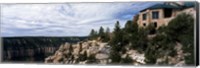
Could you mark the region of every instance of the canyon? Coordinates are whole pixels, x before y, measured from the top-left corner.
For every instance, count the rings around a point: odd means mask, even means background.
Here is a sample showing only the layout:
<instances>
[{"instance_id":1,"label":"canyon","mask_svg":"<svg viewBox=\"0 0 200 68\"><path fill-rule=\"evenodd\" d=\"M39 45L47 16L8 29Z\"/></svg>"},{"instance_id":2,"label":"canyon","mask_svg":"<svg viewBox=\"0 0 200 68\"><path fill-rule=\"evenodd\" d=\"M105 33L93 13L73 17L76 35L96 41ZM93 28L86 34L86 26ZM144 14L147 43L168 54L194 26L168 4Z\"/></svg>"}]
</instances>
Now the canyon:
<instances>
[{"instance_id":1,"label":"canyon","mask_svg":"<svg viewBox=\"0 0 200 68\"><path fill-rule=\"evenodd\" d=\"M2 39L3 51L2 56L3 54L2 59L3 59L2 62L20 62L33 63L37 62L38 63L42 63L44 62L44 58L52 54L59 48L60 44L67 42L74 43L78 42L79 41L83 40L88 37L3 37Z\"/></svg>"}]
</instances>

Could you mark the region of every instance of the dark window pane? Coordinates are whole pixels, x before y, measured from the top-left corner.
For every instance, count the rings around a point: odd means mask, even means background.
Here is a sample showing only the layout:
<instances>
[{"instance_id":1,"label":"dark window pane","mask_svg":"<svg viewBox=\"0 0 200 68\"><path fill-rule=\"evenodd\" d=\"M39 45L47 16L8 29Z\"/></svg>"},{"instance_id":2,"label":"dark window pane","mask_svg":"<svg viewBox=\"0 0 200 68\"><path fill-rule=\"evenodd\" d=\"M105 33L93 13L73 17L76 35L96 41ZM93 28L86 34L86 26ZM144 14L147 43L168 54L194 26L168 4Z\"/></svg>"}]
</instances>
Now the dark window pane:
<instances>
[{"instance_id":1,"label":"dark window pane","mask_svg":"<svg viewBox=\"0 0 200 68\"><path fill-rule=\"evenodd\" d=\"M172 9L164 9L164 17L167 18L171 17L172 15Z\"/></svg>"},{"instance_id":2,"label":"dark window pane","mask_svg":"<svg viewBox=\"0 0 200 68\"><path fill-rule=\"evenodd\" d=\"M143 14L142 17L143 15L143 20L147 20L146 19L147 14Z\"/></svg>"},{"instance_id":3,"label":"dark window pane","mask_svg":"<svg viewBox=\"0 0 200 68\"><path fill-rule=\"evenodd\" d=\"M158 11L154 11L153 13L152 11L152 18L154 19L158 19L159 17L159 12Z\"/></svg>"},{"instance_id":4,"label":"dark window pane","mask_svg":"<svg viewBox=\"0 0 200 68\"><path fill-rule=\"evenodd\" d=\"M143 26L146 26L146 23L143 23Z\"/></svg>"},{"instance_id":5,"label":"dark window pane","mask_svg":"<svg viewBox=\"0 0 200 68\"><path fill-rule=\"evenodd\" d=\"M154 22L154 26L157 27L157 22Z\"/></svg>"}]
</instances>

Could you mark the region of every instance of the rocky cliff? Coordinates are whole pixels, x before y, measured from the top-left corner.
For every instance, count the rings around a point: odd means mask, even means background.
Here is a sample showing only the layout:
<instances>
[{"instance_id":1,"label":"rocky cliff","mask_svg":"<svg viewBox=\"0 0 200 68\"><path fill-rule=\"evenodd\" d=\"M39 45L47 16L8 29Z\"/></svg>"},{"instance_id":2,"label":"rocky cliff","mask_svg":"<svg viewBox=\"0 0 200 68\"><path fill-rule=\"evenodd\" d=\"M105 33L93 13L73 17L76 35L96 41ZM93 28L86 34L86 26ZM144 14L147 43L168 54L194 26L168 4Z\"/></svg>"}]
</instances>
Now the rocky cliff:
<instances>
[{"instance_id":1,"label":"rocky cliff","mask_svg":"<svg viewBox=\"0 0 200 68\"><path fill-rule=\"evenodd\" d=\"M3 44L3 57L2 55L3 59L2 58L3 62L44 62L44 58L54 53L59 47L61 43L69 42L71 43L75 43L79 41L83 40L87 37L3 37L2 42L3 40L2 46Z\"/></svg>"},{"instance_id":2,"label":"rocky cliff","mask_svg":"<svg viewBox=\"0 0 200 68\"><path fill-rule=\"evenodd\" d=\"M59 49L52 55L46 58L45 59L45 63L63 64L112 64L112 61L109 56L110 56L110 54L111 46L107 43L94 40L90 41L83 41L73 44L67 43L60 45ZM185 64L185 62L183 56L184 54L182 52L182 45L179 43L178 42L175 48L177 53L178 54L173 57L168 56L161 58L157 58L156 60L156 64L154 65L159 65L161 63L168 57L169 62L168 64L172 65L181 66ZM138 52L137 50L131 49L128 47L126 47L126 53L121 55L122 60L123 59L126 59L127 57L131 58L125 61L134 60L130 62L132 63L130 64L134 65L142 65L146 64L145 59L145 54L143 53ZM119 63L121 63L120 61Z\"/></svg>"},{"instance_id":3,"label":"rocky cliff","mask_svg":"<svg viewBox=\"0 0 200 68\"><path fill-rule=\"evenodd\" d=\"M58 50L54 54L50 56L45 59L45 63L53 63L70 64L111 64L112 61L109 56L110 56L110 54L111 46L107 43L94 40L91 41L79 42L75 44L66 43L61 45ZM125 54L121 55L121 59L122 58L130 57L132 60L136 60L132 63L135 65L140 64L145 64L144 60L145 60L144 54L141 54L135 50L131 49L130 50L127 46L127 52Z\"/></svg>"},{"instance_id":4,"label":"rocky cliff","mask_svg":"<svg viewBox=\"0 0 200 68\"><path fill-rule=\"evenodd\" d=\"M58 63L75 64L79 64L96 63L100 63L104 64L109 63L109 59L108 59L109 57L110 47L107 43L99 42L98 42L94 40L93 41L79 42L75 44L71 44L67 43L61 45L57 51L56 51L54 55L50 56L45 59L45 63Z\"/></svg>"}]
</instances>

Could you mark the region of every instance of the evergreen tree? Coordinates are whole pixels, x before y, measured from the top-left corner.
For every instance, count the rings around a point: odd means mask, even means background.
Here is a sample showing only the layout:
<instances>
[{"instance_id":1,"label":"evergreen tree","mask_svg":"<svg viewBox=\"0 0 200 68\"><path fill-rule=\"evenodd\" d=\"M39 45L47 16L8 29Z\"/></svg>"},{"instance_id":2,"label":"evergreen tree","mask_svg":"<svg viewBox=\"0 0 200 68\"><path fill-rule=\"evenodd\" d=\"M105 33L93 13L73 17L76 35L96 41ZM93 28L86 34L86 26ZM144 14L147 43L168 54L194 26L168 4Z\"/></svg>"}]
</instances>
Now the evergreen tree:
<instances>
[{"instance_id":1,"label":"evergreen tree","mask_svg":"<svg viewBox=\"0 0 200 68\"><path fill-rule=\"evenodd\" d=\"M96 32L93 28L90 32L89 37L90 40L97 39L98 35L99 37L97 30Z\"/></svg>"},{"instance_id":2,"label":"evergreen tree","mask_svg":"<svg viewBox=\"0 0 200 68\"><path fill-rule=\"evenodd\" d=\"M148 34L155 34L156 32L156 26L152 23L150 23L147 28Z\"/></svg>"},{"instance_id":3,"label":"evergreen tree","mask_svg":"<svg viewBox=\"0 0 200 68\"><path fill-rule=\"evenodd\" d=\"M175 46L177 45L176 42L181 43L183 45L183 49L184 53L190 53L191 55L185 57L186 64L190 65L194 64L194 49L193 51L194 43L194 34L193 30L194 24L194 20L192 16L188 14L183 13L183 14L178 15L178 16L169 22L168 26L163 26L158 29L157 36L150 41L149 40L148 46L145 52L146 61L145 59L145 61L149 64L154 64L156 63L156 59L159 58L166 56L170 56L172 57L176 55L176 51L174 49ZM161 63L167 64L168 60L167 58L164 62Z\"/></svg>"},{"instance_id":4,"label":"evergreen tree","mask_svg":"<svg viewBox=\"0 0 200 68\"><path fill-rule=\"evenodd\" d=\"M132 58L128 56L124 57L126 58L121 59L121 63L124 64L132 64L133 62Z\"/></svg>"},{"instance_id":5,"label":"evergreen tree","mask_svg":"<svg viewBox=\"0 0 200 68\"><path fill-rule=\"evenodd\" d=\"M97 32L93 29L92 29L89 36L89 39L95 39L97 36Z\"/></svg>"},{"instance_id":6,"label":"evergreen tree","mask_svg":"<svg viewBox=\"0 0 200 68\"><path fill-rule=\"evenodd\" d=\"M167 28L166 33L173 41L177 41L181 43L183 45L183 49L184 53L190 53L190 55L189 56L185 56L186 64L190 65L194 65L194 59L195 61L194 56L194 20L193 16L189 14L184 13L177 16L177 17L170 21Z\"/></svg>"},{"instance_id":7,"label":"evergreen tree","mask_svg":"<svg viewBox=\"0 0 200 68\"><path fill-rule=\"evenodd\" d=\"M105 37L104 28L101 26L99 30L99 34L98 34L101 39L104 39Z\"/></svg>"},{"instance_id":8,"label":"evergreen tree","mask_svg":"<svg viewBox=\"0 0 200 68\"><path fill-rule=\"evenodd\" d=\"M127 45L131 40L130 39L132 36L133 29L131 28L133 28L132 21L127 21L124 28L122 32L123 32L123 42L122 40L123 44L123 45Z\"/></svg>"},{"instance_id":9,"label":"evergreen tree","mask_svg":"<svg viewBox=\"0 0 200 68\"><path fill-rule=\"evenodd\" d=\"M120 27L119 21L117 21L115 25L114 32L116 35L119 31L120 33L121 28Z\"/></svg>"},{"instance_id":10,"label":"evergreen tree","mask_svg":"<svg viewBox=\"0 0 200 68\"><path fill-rule=\"evenodd\" d=\"M110 54L110 59L111 59L113 64L118 64L121 60L121 54L120 56L119 52L112 50Z\"/></svg>"},{"instance_id":11,"label":"evergreen tree","mask_svg":"<svg viewBox=\"0 0 200 68\"><path fill-rule=\"evenodd\" d=\"M106 30L106 34L109 35L110 34L110 30L107 26Z\"/></svg>"},{"instance_id":12,"label":"evergreen tree","mask_svg":"<svg viewBox=\"0 0 200 68\"><path fill-rule=\"evenodd\" d=\"M94 38L95 40L98 36L98 32L96 31L94 31Z\"/></svg>"},{"instance_id":13,"label":"evergreen tree","mask_svg":"<svg viewBox=\"0 0 200 68\"><path fill-rule=\"evenodd\" d=\"M122 39L122 35L121 32L122 34L121 30L120 25L118 20L116 24L115 25L115 26L112 38L110 42L111 48L110 58L112 61L112 63L119 63L121 60L121 54L119 53L121 50L122 44L121 43Z\"/></svg>"},{"instance_id":14,"label":"evergreen tree","mask_svg":"<svg viewBox=\"0 0 200 68\"><path fill-rule=\"evenodd\" d=\"M105 34L104 42L108 42L110 39L110 30L107 26Z\"/></svg>"},{"instance_id":15,"label":"evergreen tree","mask_svg":"<svg viewBox=\"0 0 200 68\"><path fill-rule=\"evenodd\" d=\"M94 29L92 29L90 33L90 38L92 39L94 37L95 33Z\"/></svg>"},{"instance_id":16,"label":"evergreen tree","mask_svg":"<svg viewBox=\"0 0 200 68\"><path fill-rule=\"evenodd\" d=\"M122 43L121 44L122 40L122 36L123 36L120 26L120 25L118 20L116 24L115 23L114 33L113 31L113 36L110 43L113 48L113 50L118 51L118 53L121 49Z\"/></svg>"}]
</instances>

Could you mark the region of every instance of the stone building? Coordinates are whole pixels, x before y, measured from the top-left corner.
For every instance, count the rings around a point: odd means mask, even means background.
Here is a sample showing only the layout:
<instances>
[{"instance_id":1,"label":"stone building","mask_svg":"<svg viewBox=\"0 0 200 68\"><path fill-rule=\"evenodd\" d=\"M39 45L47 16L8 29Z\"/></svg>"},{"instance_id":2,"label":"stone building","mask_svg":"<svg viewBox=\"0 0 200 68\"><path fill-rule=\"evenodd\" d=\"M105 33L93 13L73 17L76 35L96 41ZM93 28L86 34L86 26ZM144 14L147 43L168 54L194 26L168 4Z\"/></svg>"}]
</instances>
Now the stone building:
<instances>
[{"instance_id":1,"label":"stone building","mask_svg":"<svg viewBox=\"0 0 200 68\"><path fill-rule=\"evenodd\" d=\"M193 14L196 19L196 17L195 2L164 2L166 3L158 4L154 5L147 8L143 10L142 9L138 15L139 15L137 22L140 27L145 27L149 25L151 23L153 23L156 28L157 26L157 28L163 25L167 25L169 22L171 20L177 16L179 14L183 12Z\"/></svg>"}]
</instances>

